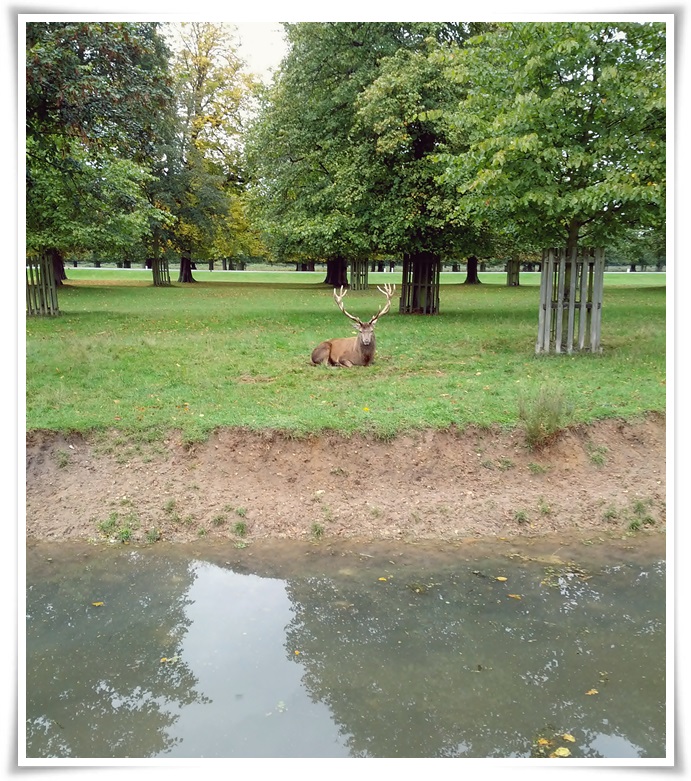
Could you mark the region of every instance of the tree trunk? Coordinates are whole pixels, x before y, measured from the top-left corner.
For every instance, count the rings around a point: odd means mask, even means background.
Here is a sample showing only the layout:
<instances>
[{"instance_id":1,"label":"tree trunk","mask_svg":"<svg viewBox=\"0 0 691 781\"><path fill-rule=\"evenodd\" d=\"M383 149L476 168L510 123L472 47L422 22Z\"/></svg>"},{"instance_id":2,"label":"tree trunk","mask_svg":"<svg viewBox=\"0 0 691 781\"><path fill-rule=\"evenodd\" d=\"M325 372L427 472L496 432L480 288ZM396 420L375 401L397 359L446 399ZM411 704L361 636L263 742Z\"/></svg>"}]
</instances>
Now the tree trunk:
<instances>
[{"instance_id":1,"label":"tree trunk","mask_svg":"<svg viewBox=\"0 0 691 781\"><path fill-rule=\"evenodd\" d=\"M192 275L192 261L189 253L182 253L180 264L180 270L178 280L179 283L191 283L196 282Z\"/></svg>"},{"instance_id":2,"label":"tree trunk","mask_svg":"<svg viewBox=\"0 0 691 781\"><path fill-rule=\"evenodd\" d=\"M65 270L64 259L61 252L56 249L51 249L49 253L53 266L53 274L56 287L63 285L63 280L67 279Z\"/></svg>"},{"instance_id":3,"label":"tree trunk","mask_svg":"<svg viewBox=\"0 0 691 781\"><path fill-rule=\"evenodd\" d=\"M630 265L628 271L631 272L636 272L636 265L637 264L633 263L631 264Z\"/></svg>"},{"instance_id":4,"label":"tree trunk","mask_svg":"<svg viewBox=\"0 0 691 781\"><path fill-rule=\"evenodd\" d=\"M324 284L337 288L348 285L347 272L347 261L342 257L338 257L327 260L327 272Z\"/></svg>"},{"instance_id":5,"label":"tree trunk","mask_svg":"<svg viewBox=\"0 0 691 781\"><path fill-rule=\"evenodd\" d=\"M151 268L154 286L171 286L168 261L164 258L149 258L147 261L147 266Z\"/></svg>"},{"instance_id":6,"label":"tree trunk","mask_svg":"<svg viewBox=\"0 0 691 781\"><path fill-rule=\"evenodd\" d=\"M478 258L474 255L467 258L467 274L463 284L482 284L478 276Z\"/></svg>"},{"instance_id":7,"label":"tree trunk","mask_svg":"<svg viewBox=\"0 0 691 781\"><path fill-rule=\"evenodd\" d=\"M519 278L520 270L520 262L517 256L507 261L507 286L519 286L520 284Z\"/></svg>"},{"instance_id":8,"label":"tree trunk","mask_svg":"<svg viewBox=\"0 0 691 781\"><path fill-rule=\"evenodd\" d=\"M436 314L439 310L440 258L435 254L425 251L403 256L402 290L400 302L400 313Z\"/></svg>"}]
</instances>

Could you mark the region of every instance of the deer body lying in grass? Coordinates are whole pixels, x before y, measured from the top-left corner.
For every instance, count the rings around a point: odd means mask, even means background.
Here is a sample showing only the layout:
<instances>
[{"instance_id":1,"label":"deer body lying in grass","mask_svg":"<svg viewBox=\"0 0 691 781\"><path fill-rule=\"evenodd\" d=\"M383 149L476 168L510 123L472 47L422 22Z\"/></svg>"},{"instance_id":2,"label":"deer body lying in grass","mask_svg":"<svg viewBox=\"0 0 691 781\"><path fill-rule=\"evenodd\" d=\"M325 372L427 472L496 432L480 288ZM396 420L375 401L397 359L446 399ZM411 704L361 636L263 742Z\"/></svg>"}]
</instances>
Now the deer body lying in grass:
<instances>
[{"instance_id":1,"label":"deer body lying in grass","mask_svg":"<svg viewBox=\"0 0 691 781\"><path fill-rule=\"evenodd\" d=\"M386 296L387 301L371 319L364 323L358 318L348 313L342 303L347 291L342 285L340 293L334 288L334 297L340 310L354 323L353 327L358 332L356 336L328 340L321 343L312 351L311 358L312 363L316 365L321 364L350 367L355 366L367 366L373 362L375 351L375 340L374 327L380 317L388 313L396 285L385 284L383 290L380 286L376 289Z\"/></svg>"}]
</instances>

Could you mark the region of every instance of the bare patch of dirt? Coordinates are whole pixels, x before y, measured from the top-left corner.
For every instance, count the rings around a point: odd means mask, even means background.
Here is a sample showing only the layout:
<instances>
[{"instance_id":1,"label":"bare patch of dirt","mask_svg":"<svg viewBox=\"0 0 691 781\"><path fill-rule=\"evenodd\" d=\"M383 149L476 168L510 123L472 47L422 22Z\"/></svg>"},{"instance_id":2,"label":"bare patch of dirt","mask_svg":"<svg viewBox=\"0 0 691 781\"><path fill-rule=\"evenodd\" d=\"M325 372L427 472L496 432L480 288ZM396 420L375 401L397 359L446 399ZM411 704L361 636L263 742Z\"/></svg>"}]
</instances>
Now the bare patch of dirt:
<instances>
[{"instance_id":1,"label":"bare patch of dirt","mask_svg":"<svg viewBox=\"0 0 691 781\"><path fill-rule=\"evenodd\" d=\"M665 416L653 415L636 422L609 420L566 430L541 451L529 451L522 433L482 429L413 432L386 442L359 436L347 438L331 434L299 439L276 433L259 434L241 430L220 430L205 443L186 448L175 436L148 450L118 440L116 431L109 441L31 431L26 438L26 536L34 540L119 539L127 528L134 544L154 541L233 540L242 545L261 540L353 539L415 541L499 537L536 537L561 533L585 537L661 533L665 528Z\"/></svg>"}]
</instances>

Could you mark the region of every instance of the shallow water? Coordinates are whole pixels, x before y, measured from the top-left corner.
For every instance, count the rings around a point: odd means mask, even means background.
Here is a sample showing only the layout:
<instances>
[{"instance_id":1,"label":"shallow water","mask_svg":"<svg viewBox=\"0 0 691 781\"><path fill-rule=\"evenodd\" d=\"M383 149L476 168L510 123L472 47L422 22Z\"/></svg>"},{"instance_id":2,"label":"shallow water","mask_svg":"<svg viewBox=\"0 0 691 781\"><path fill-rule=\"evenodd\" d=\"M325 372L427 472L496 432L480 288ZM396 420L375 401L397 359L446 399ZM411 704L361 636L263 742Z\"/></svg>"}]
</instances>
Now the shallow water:
<instances>
[{"instance_id":1,"label":"shallow water","mask_svg":"<svg viewBox=\"0 0 691 781\"><path fill-rule=\"evenodd\" d=\"M663 550L599 546L535 548L426 545L391 546L350 543L340 546L287 544L239 549L228 546L79 547L42 544L27 549L26 694L26 758L377 757L531 757L566 748L574 758L664 758L666 749L665 568Z\"/></svg>"}]
</instances>

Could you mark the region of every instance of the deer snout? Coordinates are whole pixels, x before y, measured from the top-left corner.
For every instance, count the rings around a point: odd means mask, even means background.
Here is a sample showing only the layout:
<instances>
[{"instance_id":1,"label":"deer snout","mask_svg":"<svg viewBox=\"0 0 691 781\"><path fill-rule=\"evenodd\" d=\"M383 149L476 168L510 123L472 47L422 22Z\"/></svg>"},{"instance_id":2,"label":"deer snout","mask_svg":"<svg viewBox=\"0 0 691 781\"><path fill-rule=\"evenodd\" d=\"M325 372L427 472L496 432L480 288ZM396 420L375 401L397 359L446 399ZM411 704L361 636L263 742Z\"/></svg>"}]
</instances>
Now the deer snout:
<instances>
[{"instance_id":1,"label":"deer snout","mask_svg":"<svg viewBox=\"0 0 691 781\"><path fill-rule=\"evenodd\" d=\"M372 328L362 329L360 332L360 341L364 346L368 346L373 342L374 332Z\"/></svg>"}]
</instances>

